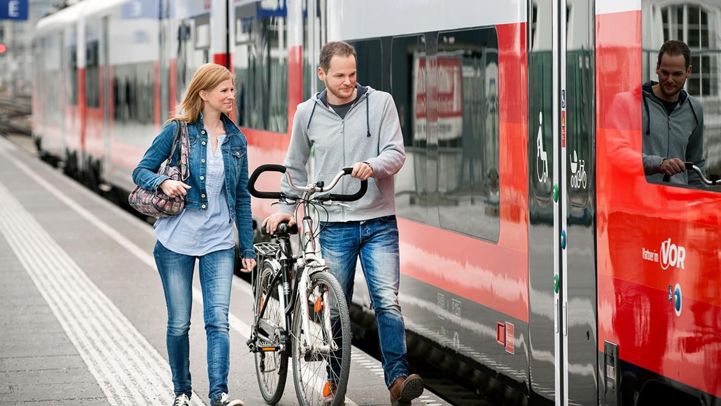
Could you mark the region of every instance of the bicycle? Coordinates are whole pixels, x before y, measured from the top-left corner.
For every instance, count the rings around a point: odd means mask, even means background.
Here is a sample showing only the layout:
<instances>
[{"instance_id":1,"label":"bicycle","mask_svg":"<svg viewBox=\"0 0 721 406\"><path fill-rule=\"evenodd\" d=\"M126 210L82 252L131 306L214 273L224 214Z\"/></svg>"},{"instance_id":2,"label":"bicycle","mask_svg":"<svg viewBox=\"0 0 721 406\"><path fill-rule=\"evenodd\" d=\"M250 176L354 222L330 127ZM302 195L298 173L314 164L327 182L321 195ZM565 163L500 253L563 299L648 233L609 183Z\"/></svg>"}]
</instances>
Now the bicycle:
<instances>
[{"instance_id":1,"label":"bicycle","mask_svg":"<svg viewBox=\"0 0 721 406\"><path fill-rule=\"evenodd\" d=\"M258 167L249 178L249 192L255 197L277 200L294 206L296 212L299 206L303 206L303 232L299 235L297 225L289 226L287 222L281 223L269 241L254 244L258 265L252 274L254 320L248 345L255 356L256 375L262 396L269 405L279 402L283 394L287 376L288 356L292 357L294 386L299 403L306 406L323 404L328 390L335 393L332 405L336 406L344 403L350 367L351 347L351 329L348 307L343 290L322 259L317 256L318 238L311 211L323 205L359 200L367 191L367 181L362 181L360 190L353 195L337 194L319 194L333 189L343 176L349 175L353 169L345 168L336 175L327 187L320 181L304 186L295 186L283 165L266 164ZM261 173L269 171L284 173L291 189L300 193L300 196L289 196L279 192L258 191L254 185ZM290 237L298 234L301 249L299 255L293 255ZM324 382L333 382L329 386Z\"/></svg>"}]
</instances>

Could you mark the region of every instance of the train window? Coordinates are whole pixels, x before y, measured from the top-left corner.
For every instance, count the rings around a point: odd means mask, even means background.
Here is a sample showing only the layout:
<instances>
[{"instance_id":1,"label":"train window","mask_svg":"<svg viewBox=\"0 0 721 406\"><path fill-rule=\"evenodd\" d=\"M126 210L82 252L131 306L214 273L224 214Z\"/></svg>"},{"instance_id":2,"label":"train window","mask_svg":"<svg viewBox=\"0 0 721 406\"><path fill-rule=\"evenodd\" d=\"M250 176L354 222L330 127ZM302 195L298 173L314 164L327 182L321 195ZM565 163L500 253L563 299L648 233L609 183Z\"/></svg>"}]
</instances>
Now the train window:
<instances>
[{"instance_id":1,"label":"train window","mask_svg":"<svg viewBox=\"0 0 721 406\"><path fill-rule=\"evenodd\" d=\"M437 200L441 227L488 240L497 241L500 223L499 216L499 177L498 54L497 36L494 29L475 29L440 33L438 37L437 53L435 59L435 109L438 152L437 157Z\"/></svg>"},{"instance_id":2,"label":"train window","mask_svg":"<svg viewBox=\"0 0 721 406\"><path fill-rule=\"evenodd\" d=\"M176 104L182 100L183 93L190 81L194 72L203 64L210 62L210 14L204 14L189 18L185 18L178 20L177 34L177 49L176 82L177 87L176 96Z\"/></svg>"},{"instance_id":3,"label":"train window","mask_svg":"<svg viewBox=\"0 0 721 406\"><path fill-rule=\"evenodd\" d=\"M112 71L113 78L112 83L114 99L114 116L115 120L124 122L128 121L132 121L143 124L153 124L154 115L154 83L153 79L154 71L154 62L141 62L118 65L114 65Z\"/></svg>"},{"instance_id":4,"label":"train window","mask_svg":"<svg viewBox=\"0 0 721 406\"><path fill-rule=\"evenodd\" d=\"M68 100L70 105L77 105L77 74L78 70L77 63L77 45L72 45L68 47L69 68L68 73Z\"/></svg>"},{"instance_id":5,"label":"train window","mask_svg":"<svg viewBox=\"0 0 721 406\"><path fill-rule=\"evenodd\" d=\"M375 89L384 89L386 86L383 81L386 69L379 69L378 65L383 63L386 59L383 58L382 45L381 39L370 39L361 41L351 42L355 49L358 57L357 64L357 81L363 85L368 85Z\"/></svg>"},{"instance_id":6,"label":"train window","mask_svg":"<svg viewBox=\"0 0 721 406\"><path fill-rule=\"evenodd\" d=\"M303 100L307 100L313 93L323 90L324 84L317 79L317 70L320 50L323 44L327 43L327 35L326 14L327 0L303 0L304 20L303 55ZM309 15L315 15L315 18L308 18Z\"/></svg>"},{"instance_id":7,"label":"train window","mask_svg":"<svg viewBox=\"0 0 721 406\"><path fill-rule=\"evenodd\" d=\"M696 172L689 170L664 178L663 170L674 163L673 158L695 163L707 177L721 174L721 96L719 92L721 79L721 3L696 1L671 3L661 0L644 0L642 10L643 34L643 83L642 112L643 166L648 182L680 186L689 186L721 191L721 188L705 186ZM685 81L682 93L670 86L657 86L658 80L673 66L664 64L664 69L658 69L658 55L663 44L670 40L680 41L690 49L690 74L686 74L685 57L679 71L684 73ZM655 127L653 117L660 117L664 124ZM677 93L683 101L675 102ZM667 120L672 120L673 126L666 125ZM664 63L673 63L668 59L664 59Z\"/></svg>"},{"instance_id":8,"label":"train window","mask_svg":"<svg viewBox=\"0 0 721 406\"><path fill-rule=\"evenodd\" d=\"M87 107L95 108L99 107L100 103L99 60L99 42L96 40L86 43L86 103Z\"/></svg>"},{"instance_id":9,"label":"train window","mask_svg":"<svg viewBox=\"0 0 721 406\"><path fill-rule=\"evenodd\" d=\"M267 8L265 3L254 3L236 7L236 32L234 61L236 78L236 95L239 126L283 133L287 133L287 78L288 74L287 57L287 27L285 3L278 4L276 8Z\"/></svg>"}]
</instances>

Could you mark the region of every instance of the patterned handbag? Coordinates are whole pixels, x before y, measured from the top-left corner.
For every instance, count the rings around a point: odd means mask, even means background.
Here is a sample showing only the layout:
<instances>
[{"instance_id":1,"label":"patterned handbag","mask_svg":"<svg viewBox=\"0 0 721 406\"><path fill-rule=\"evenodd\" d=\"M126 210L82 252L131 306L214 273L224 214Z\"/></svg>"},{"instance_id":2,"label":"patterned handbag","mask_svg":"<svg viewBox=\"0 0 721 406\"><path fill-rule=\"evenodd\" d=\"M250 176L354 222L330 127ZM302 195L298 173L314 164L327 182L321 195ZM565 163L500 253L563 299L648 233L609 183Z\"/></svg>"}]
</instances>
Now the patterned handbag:
<instances>
[{"instance_id":1,"label":"patterned handbag","mask_svg":"<svg viewBox=\"0 0 721 406\"><path fill-rule=\"evenodd\" d=\"M132 208L145 215L157 218L174 216L182 212L185 206L185 200L184 196L180 196L171 198L167 195L159 188L154 191L144 189L138 186L129 194L128 201ZM189 173L188 167L189 143L187 124L181 120L176 120L177 125L172 147L171 152L168 158L160 167L158 173L159 174L168 176L170 180L187 180ZM176 151L176 146L180 151L180 157L179 166L171 166L170 162Z\"/></svg>"}]
</instances>

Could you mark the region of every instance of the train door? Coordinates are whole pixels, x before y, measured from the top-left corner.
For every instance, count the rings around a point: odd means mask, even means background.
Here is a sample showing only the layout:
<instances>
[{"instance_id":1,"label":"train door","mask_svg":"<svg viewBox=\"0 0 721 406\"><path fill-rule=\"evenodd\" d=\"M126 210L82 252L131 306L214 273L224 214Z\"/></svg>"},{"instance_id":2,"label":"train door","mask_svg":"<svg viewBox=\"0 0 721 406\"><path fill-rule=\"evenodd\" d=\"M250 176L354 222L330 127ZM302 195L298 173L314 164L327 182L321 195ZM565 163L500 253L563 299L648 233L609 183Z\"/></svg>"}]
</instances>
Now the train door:
<instances>
[{"instance_id":1,"label":"train door","mask_svg":"<svg viewBox=\"0 0 721 406\"><path fill-rule=\"evenodd\" d=\"M598 373L596 352L597 346L597 325L595 223L595 165L594 68L595 64L594 23L594 1L567 0L561 3L561 10L565 10L565 17L561 18L565 41L561 36L566 58L561 60L561 111L560 124L561 148L566 148L562 155L565 163L562 195L565 206L561 212L566 221L561 226L562 265L562 283L565 287L564 295L563 334L564 359L563 366L564 398L568 403L581 404L593 404L597 403Z\"/></svg>"},{"instance_id":2,"label":"train door","mask_svg":"<svg viewBox=\"0 0 721 406\"><path fill-rule=\"evenodd\" d=\"M529 327L530 345L529 378L533 395L556 400L556 404L592 404L597 402L596 315L595 243L594 236L594 111L593 4L575 0L532 0L528 6L529 126L529 298L530 302Z\"/></svg>"},{"instance_id":3,"label":"train door","mask_svg":"<svg viewBox=\"0 0 721 406\"><path fill-rule=\"evenodd\" d=\"M110 161L110 157L111 137L107 135L112 131L110 123L112 115L111 107L113 102L113 95L111 92L111 81L112 73L109 61L109 21L110 17L104 16L101 22L101 32L100 36L101 40L99 55L103 73L101 82L103 98L102 99L102 134L104 134L101 170L101 179L107 180L106 174L109 169Z\"/></svg>"}]
</instances>

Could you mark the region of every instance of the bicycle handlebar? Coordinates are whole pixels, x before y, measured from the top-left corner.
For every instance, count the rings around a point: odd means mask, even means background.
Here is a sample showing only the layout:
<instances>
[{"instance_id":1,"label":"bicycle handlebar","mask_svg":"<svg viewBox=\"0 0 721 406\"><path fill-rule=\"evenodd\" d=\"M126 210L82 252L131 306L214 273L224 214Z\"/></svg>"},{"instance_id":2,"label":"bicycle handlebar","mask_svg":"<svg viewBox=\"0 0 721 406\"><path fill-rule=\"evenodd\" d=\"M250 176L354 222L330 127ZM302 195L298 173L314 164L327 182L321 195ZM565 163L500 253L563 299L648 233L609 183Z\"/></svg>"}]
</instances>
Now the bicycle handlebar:
<instances>
[{"instance_id":1,"label":"bicycle handlebar","mask_svg":"<svg viewBox=\"0 0 721 406\"><path fill-rule=\"evenodd\" d=\"M324 187L322 182L317 182L303 187L294 185L292 179L287 171L285 166L274 164L264 164L256 168L249 179L248 184L249 193L254 197L279 200L288 197L281 192L276 192L258 191L255 187L255 183L262 172L279 172L284 174L289 186L296 191L313 194L332 190L338 183L342 177L352 173L352 168L348 167L342 169L331 181L328 187ZM367 180L363 180L358 191L352 195L346 194L331 194L317 198L321 201L339 201L348 202L360 199L367 192ZM293 196L294 200L299 198Z\"/></svg>"},{"instance_id":2,"label":"bicycle handlebar","mask_svg":"<svg viewBox=\"0 0 721 406\"><path fill-rule=\"evenodd\" d=\"M685 167L687 171L691 170L697 173L702 182L707 185L712 186L721 185L721 178L717 175L710 175L710 178L707 178L702 170L692 162L684 162ZM670 182L670 175L665 174L663 178L663 182Z\"/></svg>"},{"instance_id":3,"label":"bicycle handlebar","mask_svg":"<svg viewBox=\"0 0 721 406\"><path fill-rule=\"evenodd\" d=\"M271 199L279 199L283 198L282 192L274 192L258 191L255 187L255 183L262 172L279 172L285 174L286 172L286 167L282 165L272 164L263 164L256 168L249 179L248 184L249 193L253 196L258 198Z\"/></svg>"}]
</instances>

